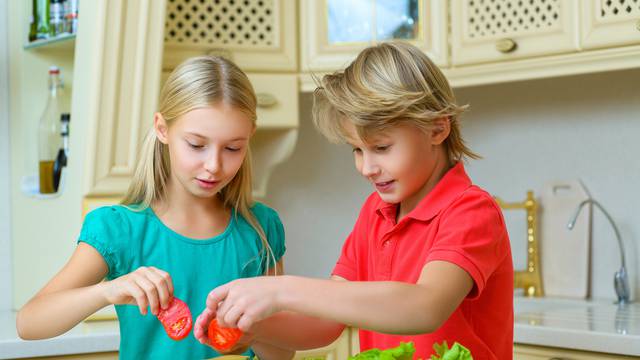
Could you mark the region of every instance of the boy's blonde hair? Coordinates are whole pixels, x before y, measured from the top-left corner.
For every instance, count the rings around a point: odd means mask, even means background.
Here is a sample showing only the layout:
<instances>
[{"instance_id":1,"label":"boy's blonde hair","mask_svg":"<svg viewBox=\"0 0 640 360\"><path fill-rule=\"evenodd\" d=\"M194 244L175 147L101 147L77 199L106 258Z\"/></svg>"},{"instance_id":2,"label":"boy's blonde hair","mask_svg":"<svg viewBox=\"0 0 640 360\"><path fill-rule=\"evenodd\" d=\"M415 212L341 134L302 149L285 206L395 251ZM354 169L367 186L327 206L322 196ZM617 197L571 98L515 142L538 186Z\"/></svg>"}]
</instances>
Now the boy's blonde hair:
<instances>
[{"instance_id":1,"label":"boy's blonde hair","mask_svg":"<svg viewBox=\"0 0 640 360\"><path fill-rule=\"evenodd\" d=\"M224 104L243 112L255 125L257 101L254 90L245 73L233 63L221 57L209 56L203 56L188 59L173 70L161 90L159 101L159 111L169 127L174 121L192 110ZM153 126L147 134L143 144L133 178L121 204L139 210L146 209L155 201L164 199L171 168L168 148L157 137ZM266 258L266 269L270 270L269 261L273 263L275 270L275 258L264 231L257 219L250 210L253 204L251 174L251 153L248 147L246 156L236 176L218 193L225 207L232 207L238 213L256 230L263 244L263 248L260 255L263 262Z\"/></svg>"},{"instance_id":2,"label":"boy's blonde hair","mask_svg":"<svg viewBox=\"0 0 640 360\"><path fill-rule=\"evenodd\" d=\"M366 48L357 57L345 70L324 76L319 87L314 92L313 117L316 127L332 142L345 142L348 136L344 126L345 121L351 122L355 127L359 137L365 140L371 135L402 123L414 125L424 130L430 130L435 119L448 118L450 122L450 134L443 143L450 163L468 158L480 158L466 146L460 134L459 115L466 110L468 106L458 106L447 80L437 66L418 48L407 43L397 42L389 42Z\"/></svg>"}]
</instances>

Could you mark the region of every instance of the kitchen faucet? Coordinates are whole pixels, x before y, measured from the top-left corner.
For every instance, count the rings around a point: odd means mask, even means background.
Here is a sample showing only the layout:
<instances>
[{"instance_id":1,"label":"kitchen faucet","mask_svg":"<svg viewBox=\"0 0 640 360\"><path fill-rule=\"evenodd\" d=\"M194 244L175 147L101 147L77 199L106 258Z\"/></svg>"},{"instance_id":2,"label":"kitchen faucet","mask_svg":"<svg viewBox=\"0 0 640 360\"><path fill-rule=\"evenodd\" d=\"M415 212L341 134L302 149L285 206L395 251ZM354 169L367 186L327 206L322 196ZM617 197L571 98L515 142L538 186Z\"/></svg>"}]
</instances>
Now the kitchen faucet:
<instances>
[{"instance_id":1,"label":"kitchen faucet","mask_svg":"<svg viewBox=\"0 0 640 360\"><path fill-rule=\"evenodd\" d=\"M595 200L590 198L583 201L579 204L577 209L567 225L568 230L572 230L574 227L581 210L586 204L593 204L601 210L610 223L614 230L619 247L621 262L621 267L614 275L614 288L618 299L617 304L624 305L630 302L628 275L626 270L625 259L625 253L624 248L619 231L615 223L609 214L600 203Z\"/></svg>"}]
</instances>

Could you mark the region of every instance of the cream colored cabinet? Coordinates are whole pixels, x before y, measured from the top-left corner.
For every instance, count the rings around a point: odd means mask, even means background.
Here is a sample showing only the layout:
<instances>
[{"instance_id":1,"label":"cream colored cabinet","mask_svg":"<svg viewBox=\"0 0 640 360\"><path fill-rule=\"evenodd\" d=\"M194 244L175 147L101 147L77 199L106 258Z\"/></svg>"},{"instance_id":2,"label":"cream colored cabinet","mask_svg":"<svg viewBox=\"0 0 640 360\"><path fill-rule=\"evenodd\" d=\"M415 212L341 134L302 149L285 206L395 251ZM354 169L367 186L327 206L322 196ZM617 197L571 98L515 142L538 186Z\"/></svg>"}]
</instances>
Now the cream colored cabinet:
<instances>
[{"instance_id":1,"label":"cream colored cabinet","mask_svg":"<svg viewBox=\"0 0 640 360\"><path fill-rule=\"evenodd\" d=\"M570 350L555 348L537 346L523 345L516 344L514 347L514 360L595 360L616 360L631 359L638 358L633 356L617 355L589 352Z\"/></svg>"},{"instance_id":2,"label":"cream colored cabinet","mask_svg":"<svg viewBox=\"0 0 640 360\"><path fill-rule=\"evenodd\" d=\"M297 71L297 55L296 2L288 0L219 0L213 1L167 0L166 28L164 34L165 49L164 54L164 69L172 69L187 58L198 55L211 54L223 55L231 59L245 71Z\"/></svg>"},{"instance_id":3,"label":"cream colored cabinet","mask_svg":"<svg viewBox=\"0 0 640 360\"><path fill-rule=\"evenodd\" d=\"M303 351L298 351L293 360L346 360L351 355L355 355L351 351L351 336L353 330L346 327L345 329L338 339L337 339L331 344L325 347Z\"/></svg>"},{"instance_id":4,"label":"cream colored cabinet","mask_svg":"<svg viewBox=\"0 0 640 360\"><path fill-rule=\"evenodd\" d=\"M618 0L593 0L582 2L581 46L585 49L605 48L613 46L636 45L640 45L640 1L628 0L624 1Z\"/></svg>"},{"instance_id":5,"label":"cream colored cabinet","mask_svg":"<svg viewBox=\"0 0 640 360\"><path fill-rule=\"evenodd\" d=\"M352 61L359 52L366 47L379 42L396 39L408 41L422 49L440 66L448 65L447 50L447 2L438 0L411 0L393 1L371 0L301 0L301 68L307 72L330 71L342 68Z\"/></svg>"},{"instance_id":6,"label":"cream colored cabinet","mask_svg":"<svg viewBox=\"0 0 640 360\"><path fill-rule=\"evenodd\" d=\"M451 40L453 65L464 65L508 60L574 52L578 50L577 37L578 28L577 24L578 2L574 0L507 0L491 1L466 0L451 2Z\"/></svg>"},{"instance_id":7,"label":"cream colored cabinet","mask_svg":"<svg viewBox=\"0 0 640 360\"><path fill-rule=\"evenodd\" d=\"M73 104L77 118L88 123L85 168L85 196L113 195L122 194L126 191L137 161L140 145L146 131L152 122L153 113L156 109L161 70L162 38L164 26L165 0L114 0L107 2L81 2L82 21L76 48L76 71L85 77L80 82L81 91L74 93Z\"/></svg>"}]
</instances>

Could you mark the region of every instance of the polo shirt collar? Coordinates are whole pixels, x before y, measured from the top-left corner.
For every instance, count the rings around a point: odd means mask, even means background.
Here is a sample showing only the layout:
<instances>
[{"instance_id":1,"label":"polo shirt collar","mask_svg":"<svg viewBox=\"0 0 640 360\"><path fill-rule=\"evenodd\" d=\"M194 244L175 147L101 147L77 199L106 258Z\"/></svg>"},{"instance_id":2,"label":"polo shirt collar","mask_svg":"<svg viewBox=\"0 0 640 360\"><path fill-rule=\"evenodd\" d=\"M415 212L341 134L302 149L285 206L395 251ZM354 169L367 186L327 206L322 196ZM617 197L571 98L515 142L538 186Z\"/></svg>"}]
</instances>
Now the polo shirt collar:
<instances>
[{"instance_id":1,"label":"polo shirt collar","mask_svg":"<svg viewBox=\"0 0 640 360\"><path fill-rule=\"evenodd\" d=\"M450 204L464 191L471 186L471 181L466 172L462 162L459 162L450 169L445 174L436 185L418 204L406 217L423 221L427 221L436 216L439 212ZM380 201L376 209L376 213L392 223L396 222L396 217L398 209L398 204L392 204Z\"/></svg>"}]
</instances>

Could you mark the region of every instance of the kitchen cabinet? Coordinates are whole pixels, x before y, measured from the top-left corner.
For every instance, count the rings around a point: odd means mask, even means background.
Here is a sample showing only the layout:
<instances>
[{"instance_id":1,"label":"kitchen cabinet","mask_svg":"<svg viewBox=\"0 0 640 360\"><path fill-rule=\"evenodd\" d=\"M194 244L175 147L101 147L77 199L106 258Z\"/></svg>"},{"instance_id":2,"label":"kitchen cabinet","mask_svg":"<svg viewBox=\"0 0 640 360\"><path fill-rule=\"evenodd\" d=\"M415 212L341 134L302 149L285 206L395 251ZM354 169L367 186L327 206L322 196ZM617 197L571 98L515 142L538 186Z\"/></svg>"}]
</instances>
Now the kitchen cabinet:
<instances>
[{"instance_id":1,"label":"kitchen cabinet","mask_svg":"<svg viewBox=\"0 0 640 360\"><path fill-rule=\"evenodd\" d=\"M589 352L547 347L536 346L515 344L514 349L514 360L565 360L620 360L633 358L629 356L606 354L603 353Z\"/></svg>"},{"instance_id":2,"label":"kitchen cabinet","mask_svg":"<svg viewBox=\"0 0 640 360\"><path fill-rule=\"evenodd\" d=\"M296 2L284 0L218 0L214 1L168 0L167 5L164 38L164 69L171 69L189 57L208 54L222 55L231 59L245 71L250 72L279 71L297 71L297 55Z\"/></svg>"},{"instance_id":3,"label":"kitchen cabinet","mask_svg":"<svg viewBox=\"0 0 640 360\"><path fill-rule=\"evenodd\" d=\"M512 0L490 1L468 0L466 1L451 1L451 45L453 65L464 65L488 62L503 61L577 51L577 18L578 2L574 0Z\"/></svg>"},{"instance_id":4,"label":"kitchen cabinet","mask_svg":"<svg viewBox=\"0 0 640 360\"><path fill-rule=\"evenodd\" d=\"M585 49L591 49L638 44L640 43L640 1L600 0L597 1L587 1L582 3L581 46Z\"/></svg>"},{"instance_id":5,"label":"kitchen cabinet","mask_svg":"<svg viewBox=\"0 0 640 360\"><path fill-rule=\"evenodd\" d=\"M441 66L447 66L447 2L436 0L411 0L395 1L377 0L355 1L327 0L302 0L300 13L301 23L301 53L302 69L307 72L330 71L342 68L354 59L359 52L366 47L379 42L395 39L400 39L411 42L427 53L435 63Z\"/></svg>"}]
</instances>

